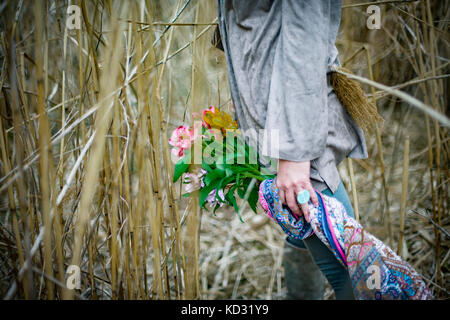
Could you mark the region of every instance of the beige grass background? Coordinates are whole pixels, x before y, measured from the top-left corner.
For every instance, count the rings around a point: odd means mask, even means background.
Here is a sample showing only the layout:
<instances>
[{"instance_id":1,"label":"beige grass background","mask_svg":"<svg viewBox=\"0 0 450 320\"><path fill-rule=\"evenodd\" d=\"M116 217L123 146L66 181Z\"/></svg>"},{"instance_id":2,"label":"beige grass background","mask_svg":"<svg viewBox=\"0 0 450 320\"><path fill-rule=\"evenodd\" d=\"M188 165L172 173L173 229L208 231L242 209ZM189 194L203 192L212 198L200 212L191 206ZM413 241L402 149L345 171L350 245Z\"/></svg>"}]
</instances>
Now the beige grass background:
<instances>
[{"instance_id":1,"label":"beige grass background","mask_svg":"<svg viewBox=\"0 0 450 320\"><path fill-rule=\"evenodd\" d=\"M230 208L219 210L217 214L198 209L195 198L180 198L180 184L172 184L173 166L167 141L171 131L179 125L192 123L191 113L213 105L231 113L224 54L210 44L217 20L216 2L204 0L138 1L16 1L11 0L0 3L0 152L0 297L8 299L197 299L284 299L284 273L281 263L284 234L262 214L245 210L242 224ZM338 168L363 225L397 251L421 273L437 298L448 299L450 289L450 230L448 182L449 174L448 106L449 42L448 24L450 20L449 2L422 0L418 1L378 1L382 19L381 30L367 30L366 2L345 0L337 44L342 64L355 74L388 86L388 90L363 84L385 121L367 137L369 156L367 160L345 161ZM67 269L72 264L81 269L81 289L66 290ZM80 30L66 29L67 9L70 4L80 7ZM399 89L408 96L403 98L391 89ZM334 298L328 286L325 298Z\"/></svg>"}]
</instances>

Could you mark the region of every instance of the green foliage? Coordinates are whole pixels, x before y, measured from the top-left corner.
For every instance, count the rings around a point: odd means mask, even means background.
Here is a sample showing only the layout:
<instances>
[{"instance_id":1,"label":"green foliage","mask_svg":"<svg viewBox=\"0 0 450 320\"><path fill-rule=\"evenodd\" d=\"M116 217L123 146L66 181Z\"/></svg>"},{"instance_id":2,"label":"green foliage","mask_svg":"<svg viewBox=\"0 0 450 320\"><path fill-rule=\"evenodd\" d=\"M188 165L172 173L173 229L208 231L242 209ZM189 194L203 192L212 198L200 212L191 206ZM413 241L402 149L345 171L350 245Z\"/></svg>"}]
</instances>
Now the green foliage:
<instances>
[{"instance_id":1,"label":"green foliage","mask_svg":"<svg viewBox=\"0 0 450 320\"><path fill-rule=\"evenodd\" d=\"M236 131L229 133L223 140L213 134L209 129L202 127L201 131L202 139L202 160L201 167L204 171L201 177L202 181L202 185L199 192L199 206L208 210L206 204L210 201L214 212L224 204L228 205L233 207L239 216L240 209L236 196L248 203L251 209L256 213L256 209L258 201L258 195L259 183L268 178L272 178L274 175L265 175L261 173L261 168L257 158L257 153L245 141L242 136ZM189 172L191 156L190 149L185 151L185 156L176 163L174 171L174 182L180 179L184 173ZM210 194L214 191L214 201L212 201ZM186 193L182 196L188 196L192 193ZM242 222L242 217L238 217Z\"/></svg>"},{"instance_id":2,"label":"green foliage","mask_svg":"<svg viewBox=\"0 0 450 320\"><path fill-rule=\"evenodd\" d=\"M175 182L181 177L183 173L187 172L189 168L189 163L188 159L190 159L190 155L188 152L186 155L177 162L174 169L174 173L173 182Z\"/></svg>"},{"instance_id":3,"label":"green foliage","mask_svg":"<svg viewBox=\"0 0 450 320\"><path fill-rule=\"evenodd\" d=\"M207 171L203 179L204 185L200 192L200 197L199 202L200 206L205 207L206 199L212 190L216 190L215 194L215 198L218 202L214 208L214 213L220 206L219 202L224 202L234 208L237 214L240 209L237 201L236 196L246 201L255 213L258 201L258 193L259 183L268 178L272 178L273 175L262 175L259 162L251 163L251 155L257 154L248 144L243 141L242 136L233 137L228 136L233 139L233 143L228 145L224 141L222 144L223 150L214 149L209 156L214 157L220 152L221 157L216 162L212 162L207 158L202 158L202 168ZM218 143L213 136L208 135L207 129L203 128L203 132L207 138L203 142L205 148L212 143ZM226 199L222 199L219 195L219 190L223 190ZM238 143L241 143L244 147L238 148ZM253 179L256 179L256 183L251 183ZM232 150L226 151L231 146Z\"/></svg>"}]
</instances>

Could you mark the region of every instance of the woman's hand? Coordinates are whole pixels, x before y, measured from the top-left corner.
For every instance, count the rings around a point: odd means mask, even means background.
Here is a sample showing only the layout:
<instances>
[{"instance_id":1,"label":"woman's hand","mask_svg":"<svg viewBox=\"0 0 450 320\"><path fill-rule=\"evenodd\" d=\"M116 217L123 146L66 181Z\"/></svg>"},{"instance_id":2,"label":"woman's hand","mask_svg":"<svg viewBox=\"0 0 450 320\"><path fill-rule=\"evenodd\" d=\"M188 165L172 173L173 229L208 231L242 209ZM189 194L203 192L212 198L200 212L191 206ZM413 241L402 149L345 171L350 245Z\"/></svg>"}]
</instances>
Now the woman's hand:
<instances>
[{"instance_id":1,"label":"woman's hand","mask_svg":"<svg viewBox=\"0 0 450 320\"><path fill-rule=\"evenodd\" d=\"M279 189L280 200L291 209L291 211L299 216L303 214L307 222L310 222L308 204L299 205L297 202L297 193L302 190L308 190L310 194L313 205L318 207L318 199L310 181L310 162L297 162L279 159L278 166L278 171L276 180L276 184Z\"/></svg>"}]
</instances>

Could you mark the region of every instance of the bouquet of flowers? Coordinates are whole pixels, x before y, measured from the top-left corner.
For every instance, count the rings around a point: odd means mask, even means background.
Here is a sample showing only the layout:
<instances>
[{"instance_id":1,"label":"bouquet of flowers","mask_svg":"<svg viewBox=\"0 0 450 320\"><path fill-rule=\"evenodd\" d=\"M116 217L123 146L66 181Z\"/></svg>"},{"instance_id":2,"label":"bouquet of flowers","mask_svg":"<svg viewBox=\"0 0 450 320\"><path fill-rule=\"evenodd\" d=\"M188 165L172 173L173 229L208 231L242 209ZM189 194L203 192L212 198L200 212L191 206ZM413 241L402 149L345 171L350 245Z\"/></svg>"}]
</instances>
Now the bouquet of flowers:
<instances>
[{"instance_id":1,"label":"bouquet of flowers","mask_svg":"<svg viewBox=\"0 0 450 320\"><path fill-rule=\"evenodd\" d=\"M247 144L242 133L237 127L236 121L232 120L231 116L213 106L202 111L201 116L193 113L194 125L190 127L180 126L173 131L169 143L172 147L172 153L175 164L173 182L178 181L181 177L185 192L182 196L190 196L198 192L200 207L207 209L206 204L215 213L217 209L225 205L232 205L241 220L239 208L236 199L236 195L248 203L251 209L256 213L256 208L258 201L259 184L266 179L275 177L271 175L262 173L257 154L254 148Z\"/></svg>"}]
</instances>

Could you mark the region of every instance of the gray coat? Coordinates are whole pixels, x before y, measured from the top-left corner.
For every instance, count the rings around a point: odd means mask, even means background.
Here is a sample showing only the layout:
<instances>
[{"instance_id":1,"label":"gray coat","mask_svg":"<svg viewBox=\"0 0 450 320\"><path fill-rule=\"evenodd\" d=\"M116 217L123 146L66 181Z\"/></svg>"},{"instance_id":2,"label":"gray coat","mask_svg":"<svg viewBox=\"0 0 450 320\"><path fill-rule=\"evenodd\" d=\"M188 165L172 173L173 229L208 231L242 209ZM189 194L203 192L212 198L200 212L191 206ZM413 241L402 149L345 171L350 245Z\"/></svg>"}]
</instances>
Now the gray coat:
<instances>
[{"instance_id":1,"label":"gray coat","mask_svg":"<svg viewBox=\"0 0 450 320\"><path fill-rule=\"evenodd\" d=\"M278 134L278 142L274 149L274 143L268 148L264 149L261 144L271 145L267 139L258 139L260 154L272 158L296 161L311 161L311 177L314 187L321 191L328 186L334 193L340 181L337 166L346 156L354 158L367 158L367 151L363 133L337 99L330 83L329 71L331 66L339 64L338 52L334 44L337 36L341 14L341 0L218 0L218 19L222 42L227 60L229 85L239 127L245 131L249 129L264 129Z\"/></svg>"}]
</instances>

